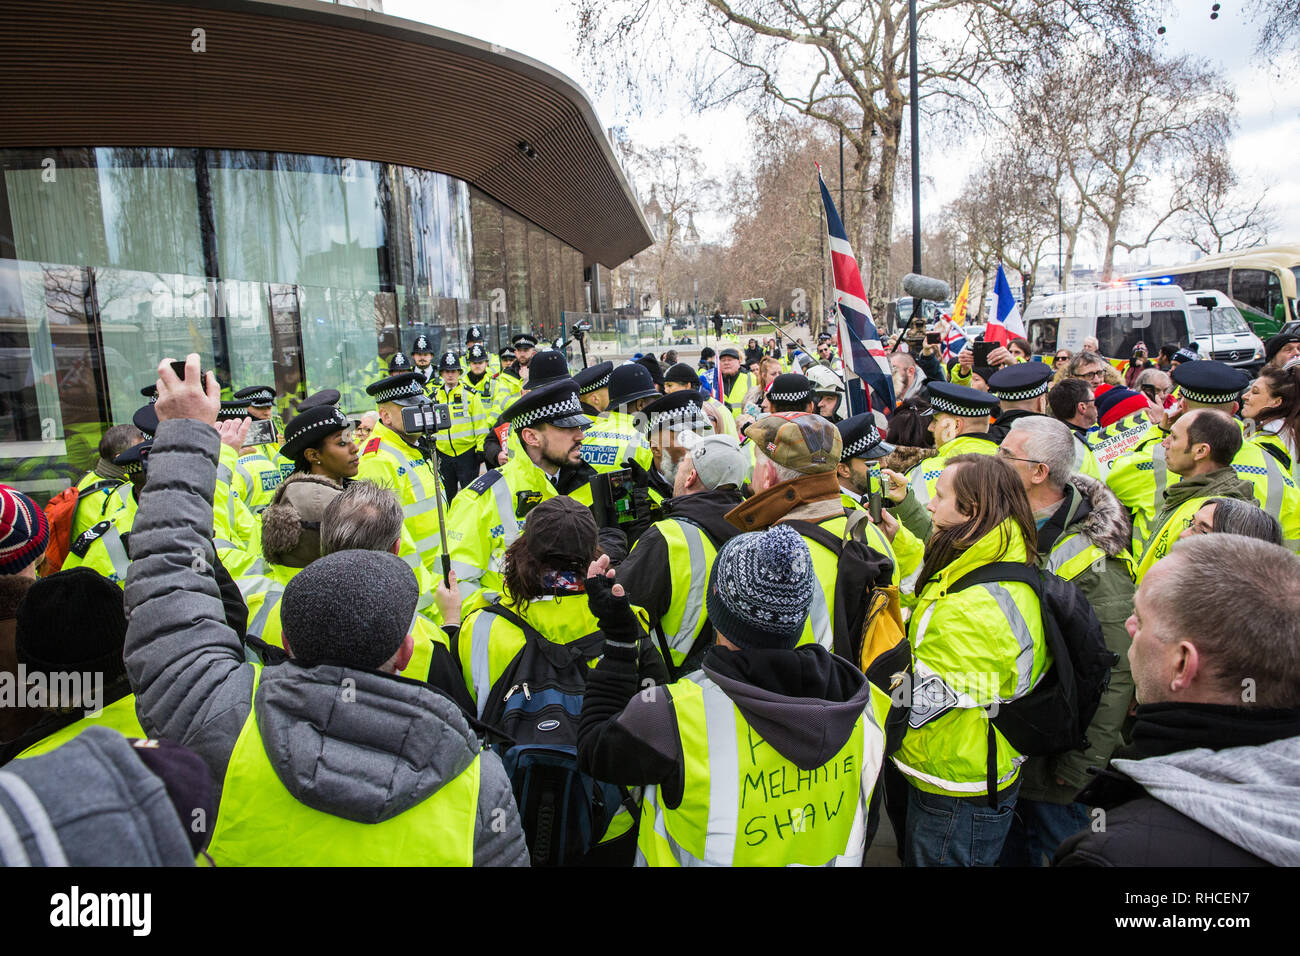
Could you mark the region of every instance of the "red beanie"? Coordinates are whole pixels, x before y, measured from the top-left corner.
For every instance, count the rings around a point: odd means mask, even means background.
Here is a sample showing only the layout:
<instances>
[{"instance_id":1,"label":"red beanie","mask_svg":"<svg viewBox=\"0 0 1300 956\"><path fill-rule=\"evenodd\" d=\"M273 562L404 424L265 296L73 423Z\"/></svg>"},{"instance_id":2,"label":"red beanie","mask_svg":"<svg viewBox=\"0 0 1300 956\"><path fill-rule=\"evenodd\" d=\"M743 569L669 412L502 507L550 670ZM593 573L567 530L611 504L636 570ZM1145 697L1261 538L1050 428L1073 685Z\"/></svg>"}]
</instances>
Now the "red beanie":
<instances>
[{"instance_id":1,"label":"red beanie","mask_svg":"<svg viewBox=\"0 0 1300 956\"><path fill-rule=\"evenodd\" d=\"M1101 385L1094 390L1100 425L1104 427L1114 423L1131 414L1149 409L1150 405L1142 394L1120 386Z\"/></svg>"}]
</instances>

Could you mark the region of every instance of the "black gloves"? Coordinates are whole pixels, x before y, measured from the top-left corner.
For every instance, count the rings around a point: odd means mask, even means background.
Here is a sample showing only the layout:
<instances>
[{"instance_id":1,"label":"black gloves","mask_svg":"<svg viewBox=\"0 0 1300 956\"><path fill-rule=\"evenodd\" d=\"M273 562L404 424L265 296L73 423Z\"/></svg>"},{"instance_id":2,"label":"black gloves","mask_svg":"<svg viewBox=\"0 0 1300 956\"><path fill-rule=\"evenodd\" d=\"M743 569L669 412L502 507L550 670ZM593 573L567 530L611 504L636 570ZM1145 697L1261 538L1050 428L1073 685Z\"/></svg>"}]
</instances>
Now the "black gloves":
<instances>
[{"instance_id":1,"label":"black gloves","mask_svg":"<svg viewBox=\"0 0 1300 956\"><path fill-rule=\"evenodd\" d=\"M607 640L631 644L635 643L641 635L641 627L631 608L627 595L617 596L613 595L614 580L603 575L586 578L586 591L589 607L599 624Z\"/></svg>"}]
</instances>

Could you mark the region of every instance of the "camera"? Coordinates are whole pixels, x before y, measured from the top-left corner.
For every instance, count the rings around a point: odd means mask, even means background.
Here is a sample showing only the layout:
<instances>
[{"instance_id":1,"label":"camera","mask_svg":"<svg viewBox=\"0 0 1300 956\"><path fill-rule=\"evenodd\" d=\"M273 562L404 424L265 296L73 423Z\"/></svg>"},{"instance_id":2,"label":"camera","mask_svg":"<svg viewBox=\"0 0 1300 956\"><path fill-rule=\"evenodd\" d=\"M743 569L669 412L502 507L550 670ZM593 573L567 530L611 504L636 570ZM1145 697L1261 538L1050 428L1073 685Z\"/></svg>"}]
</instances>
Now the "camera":
<instances>
[{"instance_id":1,"label":"camera","mask_svg":"<svg viewBox=\"0 0 1300 956\"><path fill-rule=\"evenodd\" d=\"M592 330L592 323L588 320L581 320L571 326L570 332L572 337L579 338Z\"/></svg>"},{"instance_id":2,"label":"camera","mask_svg":"<svg viewBox=\"0 0 1300 956\"><path fill-rule=\"evenodd\" d=\"M408 434L419 434L430 435L451 428L451 415L449 405L441 404L422 403L418 405L402 407L403 430Z\"/></svg>"},{"instance_id":3,"label":"camera","mask_svg":"<svg viewBox=\"0 0 1300 956\"><path fill-rule=\"evenodd\" d=\"M746 299L742 300L742 308L747 311L758 312L762 312L767 308L765 299L761 298L755 298L751 299Z\"/></svg>"}]
</instances>

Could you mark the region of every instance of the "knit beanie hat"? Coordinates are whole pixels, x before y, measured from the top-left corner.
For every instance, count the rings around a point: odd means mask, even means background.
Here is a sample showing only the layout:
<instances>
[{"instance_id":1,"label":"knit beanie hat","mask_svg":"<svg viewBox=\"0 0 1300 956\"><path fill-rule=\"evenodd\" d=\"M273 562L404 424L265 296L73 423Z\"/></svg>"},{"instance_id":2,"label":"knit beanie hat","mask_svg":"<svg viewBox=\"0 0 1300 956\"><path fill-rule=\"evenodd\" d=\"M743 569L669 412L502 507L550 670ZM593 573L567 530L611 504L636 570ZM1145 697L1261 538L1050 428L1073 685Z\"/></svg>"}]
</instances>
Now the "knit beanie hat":
<instances>
[{"instance_id":1,"label":"knit beanie hat","mask_svg":"<svg viewBox=\"0 0 1300 956\"><path fill-rule=\"evenodd\" d=\"M787 649L794 647L803 631L817 582L808 546L799 534L789 527L778 525L765 531L742 534L728 540L716 556L710 575L706 603L710 623L733 644L743 648Z\"/></svg>"},{"instance_id":2,"label":"knit beanie hat","mask_svg":"<svg viewBox=\"0 0 1300 956\"><path fill-rule=\"evenodd\" d=\"M330 663L361 669L376 670L394 655L410 630L420 594L415 575L402 559L388 552L344 550L320 557L294 576L286 587L280 604L283 633L294 657L305 663Z\"/></svg>"},{"instance_id":3,"label":"knit beanie hat","mask_svg":"<svg viewBox=\"0 0 1300 956\"><path fill-rule=\"evenodd\" d=\"M1146 397L1142 394L1120 386L1100 386L1094 391L1100 426L1104 427L1114 423L1129 415L1145 410L1150 407Z\"/></svg>"},{"instance_id":4,"label":"knit beanie hat","mask_svg":"<svg viewBox=\"0 0 1300 956\"><path fill-rule=\"evenodd\" d=\"M0 485L0 574L15 574L30 565L44 554L49 536L49 525L45 514L28 496L7 485Z\"/></svg>"},{"instance_id":5,"label":"knit beanie hat","mask_svg":"<svg viewBox=\"0 0 1300 956\"><path fill-rule=\"evenodd\" d=\"M15 647L17 659L31 670L46 673L78 671L103 673L106 683L126 673L122 657L127 624L122 589L88 567L76 567L36 580L17 608L15 618Z\"/></svg>"}]
</instances>

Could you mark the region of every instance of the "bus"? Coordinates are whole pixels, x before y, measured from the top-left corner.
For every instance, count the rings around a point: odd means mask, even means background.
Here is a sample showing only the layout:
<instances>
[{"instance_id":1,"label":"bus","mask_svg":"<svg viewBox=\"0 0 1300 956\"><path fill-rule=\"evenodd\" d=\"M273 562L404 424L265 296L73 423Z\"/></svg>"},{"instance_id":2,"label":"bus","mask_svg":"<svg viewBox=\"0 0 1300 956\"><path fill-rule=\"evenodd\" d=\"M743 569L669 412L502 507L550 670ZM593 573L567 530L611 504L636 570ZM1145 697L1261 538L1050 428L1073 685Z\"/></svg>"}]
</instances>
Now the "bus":
<instances>
[{"instance_id":1,"label":"bus","mask_svg":"<svg viewBox=\"0 0 1300 956\"><path fill-rule=\"evenodd\" d=\"M1257 336L1264 339L1276 334L1285 323L1300 319L1297 303L1297 288L1300 283L1300 244L1257 247L1207 256L1193 263L1160 270L1151 270L1130 274L1124 279L1140 285L1151 284L1177 285L1185 290L1210 289L1225 291L1240 310Z\"/></svg>"}]
</instances>

